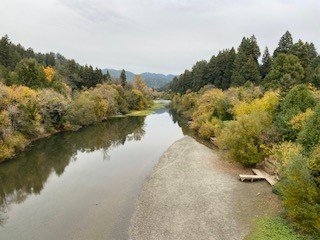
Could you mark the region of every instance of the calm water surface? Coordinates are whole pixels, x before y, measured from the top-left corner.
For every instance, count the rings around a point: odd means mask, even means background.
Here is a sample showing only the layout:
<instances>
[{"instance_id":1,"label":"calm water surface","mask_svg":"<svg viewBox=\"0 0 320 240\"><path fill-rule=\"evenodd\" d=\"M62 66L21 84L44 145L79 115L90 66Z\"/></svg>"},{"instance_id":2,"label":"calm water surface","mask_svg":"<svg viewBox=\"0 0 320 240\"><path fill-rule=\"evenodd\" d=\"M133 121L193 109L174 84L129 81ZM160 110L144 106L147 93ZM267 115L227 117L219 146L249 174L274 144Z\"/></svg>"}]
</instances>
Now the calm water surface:
<instances>
[{"instance_id":1,"label":"calm water surface","mask_svg":"<svg viewBox=\"0 0 320 240\"><path fill-rule=\"evenodd\" d=\"M154 114L144 117L133 117L115 118L96 125L84 128L77 132L57 134L51 137L34 142L33 145L14 159L0 164L0 240L41 240L88 239L92 240L101 239L126 239L129 222L141 184L161 155L171 144L183 136L182 129L175 123L167 110L161 109Z\"/></svg>"}]
</instances>

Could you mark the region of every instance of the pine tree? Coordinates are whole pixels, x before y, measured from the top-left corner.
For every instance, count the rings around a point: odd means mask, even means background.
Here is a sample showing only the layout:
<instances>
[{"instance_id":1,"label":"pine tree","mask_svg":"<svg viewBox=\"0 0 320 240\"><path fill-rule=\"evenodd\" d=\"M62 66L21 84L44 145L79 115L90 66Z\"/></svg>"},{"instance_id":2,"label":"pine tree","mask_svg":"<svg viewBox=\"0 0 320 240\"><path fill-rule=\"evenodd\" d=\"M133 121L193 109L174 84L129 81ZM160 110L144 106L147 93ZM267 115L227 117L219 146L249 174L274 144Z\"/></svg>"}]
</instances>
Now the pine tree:
<instances>
[{"instance_id":1,"label":"pine tree","mask_svg":"<svg viewBox=\"0 0 320 240\"><path fill-rule=\"evenodd\" d=\"M236 55L232 77L232 81L231 85L236 86L240 86L244 84L248 81L250 81L257 84L260 80L260 75L256 75L256 69L259 69L258 59L261 53L255 37L253 36L249 38L243 38L243 39L238 49L238 53ZM253 70L249 69L249 67L255 69ZM252 75L249 74L252 73Z\"/></svg>"},{"instance_id":2,"label":"pine tree","mask_svg":"<svg viewBox=\"0 0 320 240\"><path fill-rule=\"evenodd\" d=\"M24 85L33 88L38 88L47 87L48 81L46 81L46 78L45 73L42 66L38 64L36 60L34 59L22 59L17 65L15 70L16 74L16 79L12 79L14 84Z\"/></svg>"},{"instance_id":3,"label":"pine tree","mask_svg":"<svg viewBox=\"0 0 320 240\"><path fill-rule=\"evenodd\" d=\"M208 79L208 82L214 84L216 76L214 72L216 67L216 57L214 54L209 61L207 65L207 74L206 78ZM219 52L218 57L220 53L221 52Z\"/></svg>"},{"instance_id":4,"label":"pine tree","mask_svg":"<svg viewBox=\"0 0 320 240\"><path fill-rule=\"evenodd\" d=\"M269 72L270 72L272 65L272 59L269 53L269 51L267 47L266 46L262 59L262 64L260 70L262 79L263 77L264 79Z\"/></svg>"},{"instance_id":5,"label":"pine tree","mask_svg":"<svg viewBox=\"0 0 320 240\"><path fill-rule=\"evenodd\" d=\"M252 55L249 55L248 59L244 66L243 67L243 75L245 80L257 84L261 83L260 82L260 71L259 66L255 60Z\"/></svg>"},{"instance_id":6,"label":"pine tree","mask_svg":"<svg viewBox=\"0 0 320 240\"><path fill-rule=\"evenodd\" d=\"M123 69L121 72L120 76L120 80L122 87L125 87L127 83L127 79L125 70Z\"/></svg>"},{"instance_id":7,"label":"pine tree","mask_svg":"<svg viewBox=\"0 0 320 240\"><path fill-rule=\"evenodd\" d=\"M0 43L0 65L3 65L5 67L9 67L10 63L10 41L7 35L5 35L5 36L1 38Z\"/></svg>"},{"instance_id":8,"label":"pine tree","mask_svg":"<svg viewBox=\"0 0 320 240\"><path fill-rule=\"evenodd\" d=\"M274 60L272 65L272 69L265 78L263 83L265 87L270 88L282 88L284 92L289 90L296 84L302 83L304 78L304 69L301 64L299 59L296 55L280 53Z\"/></svg>"},{"instance_id":9,"label":"pine tree","mask_svg":"<svg viewBox=\"0 0 320 240\"><path fill-rule=\"evenodd\" d=\"M293 45L293 39L291 33L288 31L286 31L286 32L281 38L278 44L278 46L275 50L273 56L274 59L279 53L288 53Z\"/></svg>"},{"instance_id":10,"label":"pine tree","mask_svg":"<svg viewBox=\"0 0 320 240\"><path fill-rule=\"evenodd\" d=\"M221 51L220 51L218 55L211 58L210 62L208 64L208 76L209 82L214 84L216 88L226 89L230 86L231 82L231 78L233 70L235 57L236 56L234 48L230 49L228 49Z\"/></svg>"},{"instance_id":11,"label":"pine tree","mask_svg":"<svg viewBox=\"0 0 320 240\"><path fill-rule=\"evenodd\" d=\"M313 43L311 41L310 45L307 41L306 44L308 51L308 55L310 58L311 59L315 59L318 55L317 51Z\"/></svg>"},{"instance_id":12,"label":"pine tree","mask_svg":"<svg viewBox=\"0 0 320 240\"><path fill-rule=\"evenodd\" d=\"M106 77L105 75L106 82L111 82L112 79L110 74L108 70L107 69Z\"/></svg>"},{"instance_id":13,"label":"pine tree","mask_svg":"<svg viewBox=\"0 0 320 240\"><path fill-rule=\"evenodd\" d=\"M187 70L185 70L185 72L179 77L178 86L178 92L183 93L184 93L189 89L193 90L193 75L191 71Z\"/></svg>"},{"instance_id":14,"label":"pine tree","mask_svg":"<svg viewBox=\"0 0 320 240\"><path fill-rule=\"evenodd\" d=\"M193 84L192 89L193 91L197 91L199 90L208 83L208 81L206 77L207 75L207 63L204 59L203 61L200 61L195 64L192 69L192 78Z\"/></svg>"}]
</instances>

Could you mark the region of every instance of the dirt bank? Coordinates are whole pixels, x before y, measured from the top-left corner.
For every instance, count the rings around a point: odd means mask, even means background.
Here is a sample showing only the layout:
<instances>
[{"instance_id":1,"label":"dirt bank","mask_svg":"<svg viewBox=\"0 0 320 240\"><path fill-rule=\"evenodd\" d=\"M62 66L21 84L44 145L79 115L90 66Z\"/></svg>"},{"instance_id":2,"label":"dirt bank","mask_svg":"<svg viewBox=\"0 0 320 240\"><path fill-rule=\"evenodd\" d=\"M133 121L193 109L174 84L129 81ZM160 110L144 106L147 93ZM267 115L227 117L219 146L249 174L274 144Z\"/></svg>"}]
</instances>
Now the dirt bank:
<instances>
[{"instance_id":1,"label":"dirt bank","mask_svg":"<svg viewBox=\"0 0 320 240\"><path fill-rule=\"evenodd\" d=\"M275 214L280 211L279 202L276 196L271 193L271 187L265 182L247 183L239 182L237 174L245 170L220 160L218 154L211 149L199 143L190 137L186 137L176 142L165 152L149 177L144 184L132 219L129 231L129 239L134 240L168 240L172 239L198 240L202 239L233 240L242 239L249 233L252 220L257 216Z\"/></svg>"}]
</instances>

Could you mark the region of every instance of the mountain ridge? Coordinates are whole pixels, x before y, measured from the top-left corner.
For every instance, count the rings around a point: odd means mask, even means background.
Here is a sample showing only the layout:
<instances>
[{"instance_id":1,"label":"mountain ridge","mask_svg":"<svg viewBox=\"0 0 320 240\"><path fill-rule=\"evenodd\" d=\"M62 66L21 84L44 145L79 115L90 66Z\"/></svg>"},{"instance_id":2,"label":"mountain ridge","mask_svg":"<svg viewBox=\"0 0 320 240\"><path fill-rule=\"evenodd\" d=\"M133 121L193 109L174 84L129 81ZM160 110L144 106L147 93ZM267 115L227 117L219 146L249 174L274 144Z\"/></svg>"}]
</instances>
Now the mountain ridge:
<instances>
[{"instance_id":1,"label":"mountain ridge","mask_svg":"<svg viewBox=\"0 0 320 240\"><path fill-rule=\"evenodd\" d=\"M177 75L169 74L167 74L167 75L159 73L144 72L138 75L140 75L141 76L148 86L155 89L159 89L163 87L173 80L172 79ZM104 68L106 69L102 69L102 73L105 74L108 70L110 74L110 76L118 79L122 70L112 69ZM126 71L127 81L129 82L133 81L134 77L136 74L130 71Z\"/></svg>"}]
</instances>

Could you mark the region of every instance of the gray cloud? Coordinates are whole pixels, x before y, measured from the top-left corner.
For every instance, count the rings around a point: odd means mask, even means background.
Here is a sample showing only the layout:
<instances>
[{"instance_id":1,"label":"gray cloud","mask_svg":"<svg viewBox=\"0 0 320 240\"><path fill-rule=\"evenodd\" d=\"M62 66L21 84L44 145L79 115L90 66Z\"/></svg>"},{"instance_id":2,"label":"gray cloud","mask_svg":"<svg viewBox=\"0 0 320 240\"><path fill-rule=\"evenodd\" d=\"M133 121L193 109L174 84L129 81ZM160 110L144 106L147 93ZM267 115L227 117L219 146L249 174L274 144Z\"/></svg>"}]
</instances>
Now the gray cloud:
<instances>
[{"instance_id":1,"label":"gray cloud","mask_svg":"<svg viewBox=\"0 0 320 240\"><path fill-rule=\"evenodd\" d=\"M208 59L220 49L238 46L243 36L248 36L255 34L262 49L267 45L273 50L281 35L287 30L291 31L295 40L302 39L306 41L313 41L318 48L320 44L320 29L318 25L320 18L318 12L320 8L320 1L316 0L232 0L228 1L218 0L72 0L1 0L0 17L0 34L8 34L14 42L19 42L25 46L44 52L51 51L59 52L69 58L74 58L82 64L86 63L101 67L124 68L137 72L150 71L168 73L180 73L186 68L190 68L197 60Z\"/></svg>"},{"instance_id":2,"label":"gray cloud","mask_svg":"<svg viewBox=\"0 0 320 240\"><path fill-rule=\"evenodd\" d=\"M80 14L83 17L91 21L96 22L102 22L100 23L111 21L117 23L115 22L120 22L128 20L125 16L116 11L112 8L114 4L110 4L111 1L106 1L86 0L60 0L60 3Z\"/></svg>"}]
</instances>

